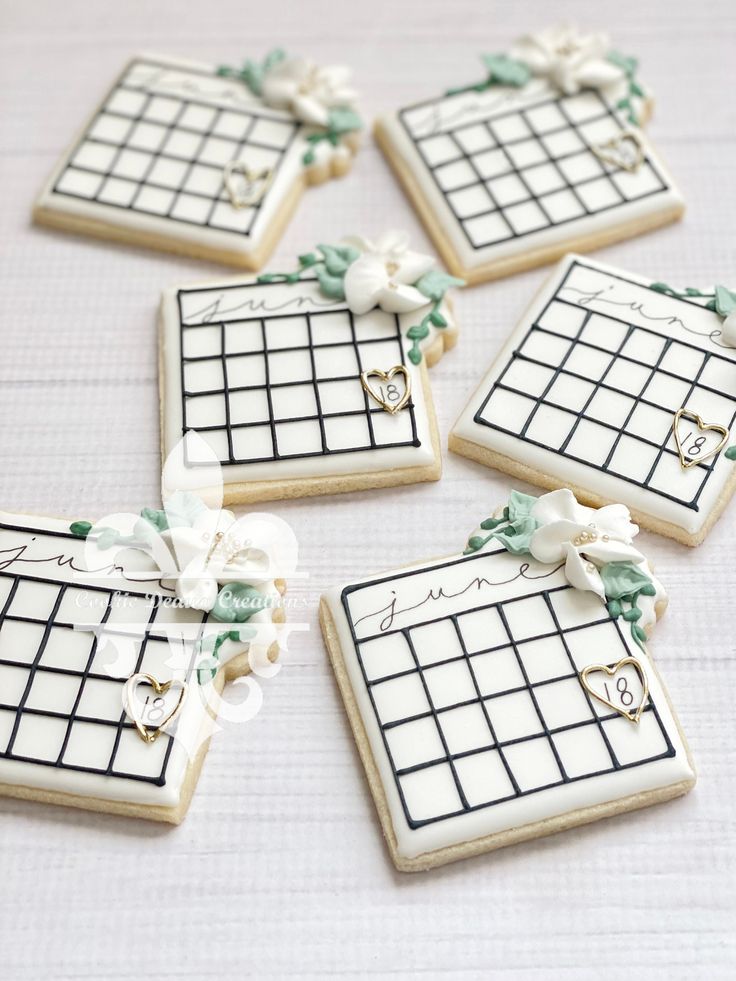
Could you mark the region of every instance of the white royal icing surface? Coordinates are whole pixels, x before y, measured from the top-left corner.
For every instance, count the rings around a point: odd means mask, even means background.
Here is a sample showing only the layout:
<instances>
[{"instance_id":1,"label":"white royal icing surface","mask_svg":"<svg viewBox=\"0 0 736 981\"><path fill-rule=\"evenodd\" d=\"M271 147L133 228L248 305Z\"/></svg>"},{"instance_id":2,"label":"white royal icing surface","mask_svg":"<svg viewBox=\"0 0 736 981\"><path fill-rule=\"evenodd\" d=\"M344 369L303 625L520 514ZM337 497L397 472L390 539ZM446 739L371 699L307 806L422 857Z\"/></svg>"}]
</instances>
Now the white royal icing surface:
<instances>
[{"instance_id":1,"label":"white royal icing surface","mask_svg":"<svg viewBox=\"0 0 736 981\"><path fill-rule=\"evenodd\" d=\"M392 151L409 167L413 179L463 268L469 270L483 265L601 232L613 226L666 211L683 200L643 130L631 126L615 108L615 99L605 93L588 90L572 95L562 95L545 79L535 78L519 89L496 85L482 92L467 92L439 97L380 117ZM635 129L646 160L635 173L602 163L591 150L630 129Z\"/></svg>"},{"instance_id":2,"label":"white royal icing surface","mask_svg":"<svg viewBox=\"0 0 736 981\"><path fill-rule=\"evenodd\" d=\"M132 59L54 170L38 200L38 207L74 217L91 219L216 250L243 252L244 257L256 251L305 167L302 158L310 146L306 138L315 129L297 121L289 112L268 107L240 81L216 76L213 65L153 54L142 54ZM271 168L274 174L260 203L252 207L234 208L224 185L224 166L235 159L255 171ZM350 156L350 152L342 142L334 148L325 140L314 147L316 166L329 162L331 156Z\"/></svg>"},{"instance_id":3,"label":"white royal icing surface","mask_svg":"<svg viewBox=\"0 0 736 981\"><path fill-rule=\"evenodd\" d=\"M326 598L336 626L349 679L384 789L400 856L409 859L449 846L695 778L664 692L647 657L630 637L627 624L611 620L600 597L568 586L563 568L512 555L493 543L478 554L419 564L328 591ZM613 664L631 654L646 671L651 698L637 726L586 694L577 675L589 663ZM647 604L665 599L661 585L654 580L658 595Z\"/></svg>"},{"instance_id":4,"label":"white royal icing surface","mask_svg":"<svg viewBox=\"0 0 736 981\"><path fill-rule=\"evenodd\" d=\"M154 566L139 552L126 551L127 563L118 552L113 564L92 567L86 562L86 541L70 534L67 521L0 513L0 784L143 805L177 806L190 761L190 750L198 749L202 734L212 730L202 688L191 670L193 651L205 614L173 604L173 591L162 590ZM123 693L128 678L139 672L152 674L160 683L172 679L188 682L188 690L172 737L167 730L149 745L139 737L124 709ZM260 624L257 635L250 643L251 652L268 647L277 635L268 609L254 615L248 622ZM220 650L220 664L249 648L248 644L227 641ZM173 687L160 710L168 715L180 694ZM279 596L272 581L260 584L260 590L274 600ZM138 689L141 710L151 688ZM228 629L230 624L215 625L212 630ZM143 716L148 725L159 719Z\"/></svg>"},{"instance_id":5,"label":"white royal icing surface","mask_svg":"<svg viewBox=\"0 0 736 981\"><path fill-rule=\"evenodd\" d=\"M458 437L518 461L542 473L696 534L707 520L733 472L734 463L721 454L689 470L681 468L673 433L674 412L685 405L705 421L731 429L736 421L736 351L720 342L721 317L703 307L703 300L677 299L649 289L652 281L579 256L565 256L520 321L461 414L452 432ZM695 423L682 421L680 431L686 447L699 437ZM705 450L718 441L714 434L706 434Z\"/></svg>"},{"instance_id":6,"label":"white royal icing surface","mask_svg":"<svg viewBox=\"0 0 736 981\"><path fill-rule=\"evenodd\" d=\"M187 428L195 429L221 459L225 484L381 471L398 468L427 466L436 460L431 441L430 414L422 385L423 363L415 366L405 354L411 346L405 331L420 322L431 306L397 315L377 308L354 316L345 302L323 296L315 279L308 278L293 284L257 283L255 276L166 291L160 304L163 346L164 451L168 454ZM411 404L392 416L364 394L359 372L376 368L386 371L402 362L411 377ZM421 347L428 348L442 328L432 326ZM444 301L440 310L452 330L455 317ZM195 474L182 472L176 486L185 487ZM227 379L229 399L221 393Z\"/></svg>"}]
</instances>

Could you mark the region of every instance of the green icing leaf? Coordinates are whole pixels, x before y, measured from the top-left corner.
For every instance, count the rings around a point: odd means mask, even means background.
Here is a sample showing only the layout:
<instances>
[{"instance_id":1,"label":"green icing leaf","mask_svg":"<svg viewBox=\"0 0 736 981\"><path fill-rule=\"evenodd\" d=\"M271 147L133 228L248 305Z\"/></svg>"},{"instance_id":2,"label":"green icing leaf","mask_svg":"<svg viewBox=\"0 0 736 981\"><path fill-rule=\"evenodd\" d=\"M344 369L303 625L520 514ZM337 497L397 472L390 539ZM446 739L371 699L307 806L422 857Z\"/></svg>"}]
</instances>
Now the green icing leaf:
<instances>
[{"instance_id":1,"label":"green icing leaf","mask_svg":"<svg viewBox=\"0 0 736 981\"><path fill-rule=\"evenodd\" d=\"M121 539L119 532L113 528L103 528L99 529L95 529L94 539L97 545L100 550L106 550L116 545Z\"/></svg>"},{"instance_id":2,"label":"green icing leaf","mask_svg":"<svg viewBox=\"0 0 736 981\"><path fill-rule=\"evenodd\" d=\"M414 284L416 289L435 302L442 300L447 289L464 285L464 280L452 276L438 269L431 269L426 273Z\"/></svg>"},{"instance_id":3,"label":"green icing leaf","mask_svg":"<svg viewBox=\"0 0 736 981\"><path fill-rule=\"evenodd\" d=\"M328 297L338 300L345 300L343 280L343 275L331 275L322 264L313 267L319 282L322 293Z\"/></svg>"},{"instance_id":4,"label":"green icing leaf","mask_svg":"<svg viewBox=\"0 0 736 981\"><path fill-rule=\"evenodd\" d=\"M641 643L646 640L646 633L643 628L637 624L633 624L632 627L632 634L637 641Z\"/></svg>"},{"instance_id":5,"label":"green icing leaf","mask_svg":"<svg viewBox=\"0 0 736 981\"><path fill-rule=\"evenodd\" d=\"M182 527L192 527L196 518L206 510L204 502L195 494L185 491L175 491L164 504L165 513L169 528Z\"/></svg>"},{"instance_id":6,"label":"green icing leaf","mask_svg":"<svg viewBox=\"0 0 736 981\"><path fill-rule=\"evenodd\" d=\"M532 509L539 499L535 496L526 494L513 490L510 495L508 506L508 517L512 522L529 517Z\"/></svg>"},{"instance_id":7,"label":"green icing leaf","mask_svg":"<svg viewBox=\"0 0 736 981\"><path fill-rule=\"evenodd\" d=\"M614 599L607 602L607 608L610 615L613 619L617 618L622 615L623 610L622 606L619 600Z\"/></svg>"},{"instance_id":8,"label":"green icing leaf","mask_svg":"<svg viewBox=\"0 0 736 981\"><path fill-rule=\"evenodd\" d=\"M168 530L169 526L167 516L165 511L148 508L144 508L140 513L145 522L156 530L160 532Z\"/></svg>"},{"instance_id":9,"label":"green icing leaf","mask_svg":"<svg viewBox=\"0 0 736 981\"><path fill-rule=\"evenodd\" d=\"M606 597L610 600L614 599L619 600L623 598L642 591L645 586L651 586L651 581L641 567L629 561L623 562L611 562L602 566L600 573Z\"/></svg>"},{"instance_id":10,"label":"green icing leaf","mask_svg":"<svg viewBox=\"0 0 736 981\"><path fill-rule=\"evenodd\" d=\"M71 524L69 529L72 534L78 537L85 538L88 536L93 526L91 522L87 521L76 521Z\"/></svg>"},{"instance_id":11,"label":"green icing leaf","mask_svg":"<svg viewBox=\"0 0 736 981\"><path fill-rule=\"evenodd\" d=\"M654 291L674 296L678 296L677 295L676 291L671 287L665 283L661 282L650 283L650 289L654 290Z\"/></svg>"},{"instance_id":12,"label":"green icing leaf","mask_svg":"<svg viewBox=\"0 0 736 981\"><path fill-rule=\"evenodd\" d=\"M493 54L481 56L489 74L488 81L496 84L520 87L526 84L531 76L530 70L526 64L511 58L504 54Z\"/></svg>"},{"instance_id":13,"label":"green icing leaf","mask_svg":"<svg viewBox=\"0 0 736 981\"><path fill-rule=\"evenodd\" d=\"M277 48L267 54L262 64L262 70L264 74L266 73L286 58L286 53L283 49Z\"/></svg>"},{"instance_id":14,"label":"green icing leaf","mask_svg":"<svg viewBox=\"0 0 736 981\"><path fill-rule=\"evenodd\" d=\"M715 285L715 305L716 311L720 316L725 318L736 309L736 294L725 287L720 285Z\"/></svg>"},{"instance_id":15,"label":"green icing leaf","mask_svg":"<svg viewBox=\"0 0 736 981\"><path fill-rule=\"evenodd\" d=\"M213 617L221 622L230 623L243 623L256 613L270 605L269 597L264 597L256 588L247 584L237 582L228 584L221 589L212 610Z\"/></svg>"},{"instance_id":16,"label":"green icing leaf","mask_svg":"<svg viewBox=\"0 0 736 981\"><path fill-rule=\"evenodd\" d=\"M418 365L422 359L422 355L420 350L416 347L412 347L407 353L407 355L414 365Z\"/></svg>"},{"instance_id":17,"label":"green icing leaf","mask_svg":"<svg viewBox=\"0 0 736 981\"><path fill-rule=\"evenodd\" d=\"M429 328L420 323L419 325L414 325L407 330L407 337L411 340L421 340L427 337L429 333Z\"/></svg>"},{"instance_id":18,"label":"green icing leaf","mask_svg":"<svg viewBox=\"0 0 736 981\"><path fill-rule=\"evenodd\" d=\"M506 528L493 532L493 537L497 540L510 552L515 555L527 554L530 549L531 538L537 527L537 522L532 517L522 517Z\"/></svg>"},{"instance_id":19,"label":"green icing leaf","mask_svg":"<svg viewBox=\"0 0 736 981\"><path fill-rule=\"evenodd\" d=\"M492 530L496 528L501 524L508 519L500 518L496 518L493 517L486 519L480 524L480 528L484 530Z\"/></svg>"},{"instance_id":20,"label":"green icing leaf","mask_svg":"<svg viewBox=\"0 0 736 981\"><path fill-rule=\"evenodd\" d=\"M638 60L632 57L627 56L615 50L611 50L606 56L608 61L622 69L627 76L631 77L636 71L638 67Z\"/></svg>"},{"instance_id":21,"label":"green icing leaf","mask_svg":"<svg viewBox=\"0 0 736 981\"><path fill-rule=\"evenodd\" d=\"M355 110L349 107L334 107L329 111L328 120L328 130L332 133L336 135L354 131L362 128L363 124L361 118Z\"/></svg>"},{"instance_id":22,"label":"green icing leaf","mask_svg":"<svg viewBox=\"0 0 736 981\"><path fill-rule=\"evenodd\" d=\"M447 326L447 321L440 313L436 311L432 311L429 316L430 321L434 326L442 328Z\"/></svg>"},{"instance_id":23,"label":"green icing leaf","mask_svg":"<svg viewBox=\"0 0 736 981\"><path fill-rule=\"evenodd\" d=\"M324 257L325 268L330 275L343 277L345 273L350 265L359 257L360 253L358 250L350 246L334 246L322 244L317 247Z\"/></svg>"},{"instance_id":24,"label":"green icing leaf","mask_svg":"<svg viewBox=\"0 0 736 981\"><path fill-rule=\"evenodd\" d=\"M486 541L487 540L480 536L472 536L468 541L466 551L477 551L482 548Z\"/></svg>"},{"instance_id":25,"label":"green icing leaf","mask_svg":"<svg viewBox=\"0 0 736 981\"><path fill-rule=\"evenodd\" d=\"M731 461L736 460L736 445L730 447L726 450L724 455L726 459L731 460Z\"/></svg>"}]
</instances>

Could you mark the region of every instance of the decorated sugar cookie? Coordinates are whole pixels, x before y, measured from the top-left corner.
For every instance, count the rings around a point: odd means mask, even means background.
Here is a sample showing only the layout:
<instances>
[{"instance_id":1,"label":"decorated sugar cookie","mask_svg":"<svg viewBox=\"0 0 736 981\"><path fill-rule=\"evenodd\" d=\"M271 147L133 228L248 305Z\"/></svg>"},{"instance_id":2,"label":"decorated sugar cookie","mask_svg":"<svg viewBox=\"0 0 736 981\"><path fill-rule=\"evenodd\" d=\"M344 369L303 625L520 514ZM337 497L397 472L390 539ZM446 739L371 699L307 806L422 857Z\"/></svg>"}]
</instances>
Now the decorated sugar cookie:
<instances>
[{"instance_id":1,"label":"decorated sugar cookie","mask_svg":"<svg viewBox=\"0 0 736 981\"><path fill-rule=\"evenodd\" d=\"M271 515L249 515L236 520L230 512L206 506L196 493L172 493L161 510L146 508L138 515L114 514L96 523L0 514L0 794L178 824L186 813L218 715L223 723L248 720L260 706L262 692L248 672L267 677L286 635L281 598L284 572L293 569L297 546L289 526ZM236 681L245 687L236 707L219 697L226 682Z\"/></svg>"},{"instance_id":2,"label":"decorated sugar cookie","mask_svg":"<svg viewBox=\"0 0 736 981\"><path fill-rule=\"evenodd\" d=\"M736 349L729 318L736 307L736 295L723 286L680 289L570 254L562 261L521 319L449 435L451 450L545 487L575 486L579 497L593 504L619 500L627 505L641 525L693 546L702 542L736 488L734 458L736 439Z\"/></svg>"},{"instance_id":3,"label":"decorated sugar cookie","mask_svg":"<svg viewBox=\"0 0 736 981\"><path fill-rule=\"evenodd\" d=\"M685 742L645 642L667 602L664 590L633 541L638 531L622 504L596 510L579 505L570 491L563 488L536 498L513 491L506 506L484 521L457 556L413 565L337 587L323 596L320 611L323 632L393 861L401 871L421 870L686 794L696 777Z\"/></svg>"},{"instance_id":4,"label":"decorated sugar cookie","mask_svg":"<svg viewBox=\"0 0 736 981\"><path fill-rule=\"evenodd\" d=\"M350 70L341 66L321 66L276 49L261 62L246 60L241 68L208 65L156 55L141 55L130 61L57 166L35 204L34 217L40 223L256 269L266 260L290 217L305 186L347 173L358 146L361 120L354 107L356 95L350 84Z\"/></svg>"},{"instance_id":5,"label":"decorated sugar cookie","mask_svg":"<svg viewBox=\"0 0 736 981\"><path fill-rule=\"evenodd\" d=\"M265 273L259 277L180 288L164 293L161 308L163 448L165 454L185 433L195 431L209 446L223 466L226 502L243 502L330 493L438 479L442 469L437 430L426 370L455 342L457 330L447 291L463 282L437 269L432 257L410 250L406 234L393 230L374 240L353 237L337 244L321 244L295 261L293 271ZM186 462L178 486L188 486L198 467Z\"/></svg>"},{"instance_id":6,"label":"decorated sugar cookie","mask_svg":"<svg viewBox=\"0 0 736 981\"><path fill-rule=\"evenodd\" d=\"M605 34L583 34L570 27L548 29L519 39L508 52L484 55L476 80L378 118L375 135L435 242L449 269L473 284L549 262L571 250L590 250L676 220L683 213L683 199L643 129L652 107L652 97L639 78L637 60L613 51Z\"/></svg>"}]
</instances>

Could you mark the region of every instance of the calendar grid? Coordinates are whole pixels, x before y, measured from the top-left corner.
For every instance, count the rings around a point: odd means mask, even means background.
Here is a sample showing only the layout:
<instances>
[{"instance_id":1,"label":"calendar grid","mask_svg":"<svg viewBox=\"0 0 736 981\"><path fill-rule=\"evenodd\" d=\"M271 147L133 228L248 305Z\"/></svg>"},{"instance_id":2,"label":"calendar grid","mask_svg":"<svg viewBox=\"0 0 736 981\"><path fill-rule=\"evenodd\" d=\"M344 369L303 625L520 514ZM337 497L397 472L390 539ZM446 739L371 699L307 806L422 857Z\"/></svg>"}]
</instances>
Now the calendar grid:
<instances>
[{"instance_id":1,"label":"calendar grid","mask_svg":"<svg viewBox=\"0 0 736 981\"><path fill-rule=\"evenodd\" d=\"M606 320L621 329L621 341L613 347L605 347L586 334L586 328L596 313L561 296L573 265L508 359L474 415L474 422L616 477L697 512L700 500L721 454L694 466L690 472L700 476L697 486L689 483L678 495L661 475L668 461L680 463L672 430L676 410L689 406L697 393L720 400L727 415L720 420L729 431L736 423L736 385L730 392L707 382L708 369L721 365L731 367L730 361L714 351L661 333L606 312ZM627 472L614 461L625 439L654 452L640 477ZM583 425L593 428L607 449L599 463L575 450L575 439ZM552 373L538 395L512 379L517 366L529 365ZM559 380L591 386L579 409L563 402L553 392ZM593 413L593 403L604 392L626 403L621 423ZM554 307L570 309L572 317L582 316L582 324L571 333L560 327L545 326L547 313ZM637 341L661 344L661 350L649 365L626 353ZM602 371L591 368L587 374L571 365L572 358L587 351L608 362ZM641 407L652 411L663 424L649 434L633 426L634 416ZM523 422L515 427L505 408L496 408L501 392L518 398ZM644 372L633 389L624 389L610 377L616 368ZM538 341L545 338L569 345L562 357L552 351L545 358L537 352ZM542 410L558 412L568 422L560 423L564 436L549 429L541 419ZM687 355L689 365L679 370L664 366L675 347Z\"/></svg>"},{"instance_id":2,"label":"calendar grid","mask_svg":"<svg viewBox=\"0 0 736 981\"><path fill-rule=\"evenodd\" d=\"M406 363L399 315L373 312L382 318L374 332L361 337L354 316L348 308L273 314L239 320L189 322L183 315L181 292L179 297L182 403L182 433L193 431L217 441L212 443L223 464L259 463L287 459L299 459L420 445L414 400L411 396L402 412L391 418L363 389L361 372L377 368L385 370ZM189 342L199 331L217 329L217 347L207 345L205 353L188 353ZM229 345L230 331L251 331L243 349ZM208 373L193 379L192 370L210 371L217 364L222 379ZM198 406L208 405L207 418L199 421ZM233 409L241 396L246 400L244 409ZM295 369L285 365L288 358L297 359ZM198 462L187 459L186 465L196 467ZM290 393L301 398L286 401Z\"/></svg>"},{"instance_id":3,"label":"calendar grid","mask_svg":"<svg viewBox=\"0 0 736 981\"><path fill-rule=\"evenodd\" d=\"M583 623L563 625L558 611L572 588L568 585L546 588L530 594L474 605L457 613L450 613L358 637L351 614L350 597L353 592L393 581L389 578L347 587L342 596L360 670L408 825L413 829L557 787L673 757L676 753L651 694L642 714L655 740L633 758L616 749L617 725L632 725L606 706L596 704L579 679L579 669L570 646L574 637L579 645L589 631L606 630L610 642L621 651L608 667L631 652L618 623L604 611ZM406 781L431 779L446 768L458 798L457 808L420 817L413 816ZM420 657L416 648L424 628L440 629L447 625L457 639L457 653L447 657ZM573 731L582 744L600 743L606 761L595 758L571 773L557 741ZM381 694L393 685L413 683L428 707L421 711L390 712ZM497 616L503 628L499 643L480 647L468 643L465 624L474 616ZM477 726L483 726L470 747L452 747L452 719L458 712L474 711ZM516 635L511 618L518 624L526 615L524 605L539 601L548 614L550 629ZM492 785L483 801L470 801L463 766L485 766ZM373 672L376 644L394 652L398 646L409 651L407 669ZM539 676L539 662L534 660L534 644L556 639L562 649L561 659ZM407 744L424 757L408 763L398 760L395 738L407 733ZM565 718L556 718L553 691L560 692L559 699L575 698ZM543 751L546 758L538 776L531 779L528 753ZM522 680L514 685L502 681L509 662ZM477 665L498 658L498 687L494 690L496 675ZM459 697L460 680L466 678L467 697ZM420 737L412 726L427 724ZM441 569L457 563L454 559L436 568ZM442 681L434 681L440 671Z\"/></svg>"},{"instance_id":4,"label":"calendar grid","mask_svg":"<svg viewBox=\"0 0 736 981\"><path fill-rule=\"evenodd\" d=\"M412 119L418 109L441 106L443 98L405 108L398 113L400 121L470 246L476 250L567 224L669 190L667 181L647 154L635 175L600 160L593 149L627 131L623 123L599 91L587 90L580 95L545 98L532 105L475 118L472 123L456 123L443 129L436 124L429 130L421 123L414 125ZM577 119L571 110L581 105L581 99L587 100L587 108Z\"/></svg>"},{"instance_id":5,"label":"calendar grid","mask_svg":"<svg viewBox=\"0 0 736 981\"><path fill-rule=\"evenodd\" d=\"M164 69L168 66L139 61L131 63L115 84L68 157L53 187L52 193L210 229L250 235L268 192L255 205L236 210L231 204L224 182L224 166L229 162L257 158L256 169L270 168L272 184L299 131L299 124L275 115L257 104L217 106L192 94L163 93L125 82L129 75L143 65ZM269 141L256 133L259 124L278 128ZM198 113L208 121L201 126L187 121L187 116ZM115 101L128 97L130 108L127 112L115 107ZM165 115L157 114L156 106L166 103ZM186 68L186 73L215 77Z\"/></svg>"},{"instance_id":6,"label":"calendar grid","mask_svg":"<svg viewBox=\"0 0 736 981\"><path fill-rule=\"evenodd\" d=\"M158 617L165 605L163 596L131 590L122 590L73 581L67 582L9 571L0 571L0 591L8 590L0 611L0 729L0 759L164 785L174 738L164 732L159 739L160 744L147 772L136 772L129 763L119 760L122 751L136 745L139 738L122 705L122 689L130 676L151 667L146 653L151 644L157 645L157 657L169 657L171 634ZM103 641L120 636L135 647L134 663L119 676L109 665L97 664ZM81 591L91 607L99 601L101 617L80 631L61 611L70 590ZM116 625L109 621L117 603L124 607L129 603L151 604L144 629L137 621ZM41 602L39 590L55 594L49 614L22 612L29 590L36 591L37 602ZM60 638L67 633L81 636L89 647L77 663L73 650L60 644ZM205 615L189 624L193 637L181 640L187 648L191 644L191 667ZM23 728L31 719L49 728L42 742L35 742ZM83 706L90 688L98 692L98 714ZM78 738L72 754L73 733L81 726L86 730L83 742ZM74 537L56 532L43 532L44 536L63 538ZM28 529L2 524L3 530L24 531ZM49 652L55 661L45 663Z\"/></svg>"}]
</instances>

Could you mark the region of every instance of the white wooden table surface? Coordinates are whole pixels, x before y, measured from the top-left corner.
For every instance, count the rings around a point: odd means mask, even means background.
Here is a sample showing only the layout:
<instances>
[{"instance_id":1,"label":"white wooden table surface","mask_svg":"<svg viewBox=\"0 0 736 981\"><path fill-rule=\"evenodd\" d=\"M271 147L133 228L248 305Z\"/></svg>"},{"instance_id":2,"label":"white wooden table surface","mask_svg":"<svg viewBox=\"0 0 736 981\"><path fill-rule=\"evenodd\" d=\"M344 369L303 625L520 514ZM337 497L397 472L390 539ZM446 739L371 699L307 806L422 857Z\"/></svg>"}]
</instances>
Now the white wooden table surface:
<instances>
[{"instance_id":1,"label":"white wooden table surface","mask_svg":"<svg viewBox=\"0 0 736 981\"><path fill-rule=\"evenodd\" d=\"M178 979L182 978L421 977L606 978L626 974L668 979L733 977L735 941L736 668L733 609L736 502L696 552L649 534L641 538L672 598L652 645L695 756L700 782L686 799L421 875L399 875L389 863L315 620L318 595L331 583L457 549L474 525L508 494L507 478L450 455L440 483L271 506L294 526L309 579L298 590L307 602L311 632L297 636L278 676L264 684L264 705L254 722L222 732L214 741L188 819L177 829L0 799L0 976L11 978ZM0 95L2 102L0 245L2 355L0 359L0 508L87 517L156 503L158 496L158 403L154 318L160 288L223 274L212 265L35 229L28 224L32 201L56 158L127 56L142 48L230 64L275 46L353 65L367 116L481 76L477 53L504 49L514 37L557 16L548 3L463 0L374 0L362 4L324 0L127 0L123 2L2 0ZM736 282L734 259L736 144L736 8L730 0L696 4L673 0L621 0L605 7L577 0L560 10L586 27L607 27L617 47L642 58L641 74L659 97L651 132L686 194L689 209L684 223L598 253L602 259L675 283ZM318 241L399 224L411 230L419 247L430 245L370 138L350 178L308 193L271 266L278 269ZM537 270L459 296L461 343L432 373L443 440L478 378L546 272Z\"/></svg>"}]
</instances>

